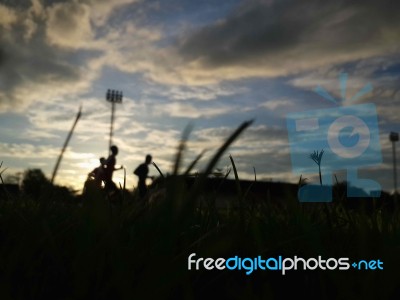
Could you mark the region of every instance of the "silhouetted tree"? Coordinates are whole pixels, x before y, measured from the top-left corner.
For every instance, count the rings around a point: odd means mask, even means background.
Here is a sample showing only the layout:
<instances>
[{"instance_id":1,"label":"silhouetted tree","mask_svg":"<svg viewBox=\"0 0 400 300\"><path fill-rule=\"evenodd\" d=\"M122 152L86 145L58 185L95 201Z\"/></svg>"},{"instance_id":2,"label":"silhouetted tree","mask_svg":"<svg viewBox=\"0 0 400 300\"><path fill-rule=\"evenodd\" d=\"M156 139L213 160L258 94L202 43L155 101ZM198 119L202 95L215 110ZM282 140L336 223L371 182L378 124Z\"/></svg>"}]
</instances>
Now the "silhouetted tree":
<instances>
[{"instance_id":1,"label":"silhouetted tree","mask_svg":"<svg viewBox=\"0 0 400 300\"><path fill-rule=\"evenodd\" d=\"M39 199L40 195L47 189L47 190L51 187L51 183L50 182L45 176L41 169L29 169L24 172L24 173L22 181L22 191L27 195L35 199Z\"/></svg>"}]
</instances>

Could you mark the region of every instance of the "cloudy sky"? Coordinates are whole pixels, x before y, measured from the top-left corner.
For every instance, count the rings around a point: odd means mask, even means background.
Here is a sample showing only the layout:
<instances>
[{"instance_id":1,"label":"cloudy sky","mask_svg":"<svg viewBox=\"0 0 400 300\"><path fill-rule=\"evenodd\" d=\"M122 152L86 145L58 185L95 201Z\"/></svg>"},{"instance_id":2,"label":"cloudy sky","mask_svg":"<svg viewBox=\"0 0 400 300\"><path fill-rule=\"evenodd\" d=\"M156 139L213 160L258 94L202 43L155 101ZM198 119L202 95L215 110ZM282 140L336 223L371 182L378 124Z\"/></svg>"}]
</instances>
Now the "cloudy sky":
<instances>
[{"instance_id":1,"label":"cloudy sky","mask_svg":"<svg viewBox=\"0 0 400 300\"><path fill-rule=\"evenodd\" d=\"M104 96L108 88L124 91L124 100L116 108L114 142L121 148L116 162L127 167L129 188L137 183L132 171L149 152L164 173L169 172L180 136L188 123L193 125L185 158L186 165L204 149L208 149L204 162L241 122L251 119L256 120L228 152L234 156L241 178L251 178L255 166L258 179L296 182L299 176L292 173L286 118L291 113L373 102L377 108L383 163L366 168L367 176L378 180L387 191L392 188L391 145L387 137L390 131L400 131L400 79L400 19L398 15L400 5L397 1L349 0L251 0L201 1L179 0L162 1L148 0L0 0L0 159L7 168L6 175L32 168L41 168L49 178L59 152L81 104L82 114L59 170L56 182L81 189L88 172L98 165L98 157L107 155L109 127L111 109ZM342 100L338 76L344 72L348 74L347 100ZM374 89L351 104L347 101L369 82ZM336 106L313 91L319 85L339 101ZM227 155L219 164L222 169L230 165ZM114 177L117 182L121 180L121 171Z\"/></svg>"}]
</instances>

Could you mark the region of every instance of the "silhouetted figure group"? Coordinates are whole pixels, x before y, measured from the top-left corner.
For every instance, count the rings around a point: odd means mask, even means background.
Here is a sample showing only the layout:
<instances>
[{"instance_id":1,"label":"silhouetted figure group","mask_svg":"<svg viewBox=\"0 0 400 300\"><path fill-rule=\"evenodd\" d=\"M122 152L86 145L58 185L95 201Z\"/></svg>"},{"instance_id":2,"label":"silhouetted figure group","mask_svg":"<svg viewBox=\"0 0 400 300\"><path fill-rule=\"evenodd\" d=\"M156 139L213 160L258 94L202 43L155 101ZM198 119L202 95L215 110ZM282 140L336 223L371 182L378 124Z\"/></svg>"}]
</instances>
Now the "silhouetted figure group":
<instances>
[{"instance_id":1,"label":"silhouetted figure group","mask_svg":"<svg viewBox=\"0 0 400 300\"><path fill-rule=\"evenodd\" d=\"M118 168L116 168L116 157L118 154L118 147L114 145L110 147L110 154L108 158L101 157L99 160L101 164L93 170L88 174L88 180L85 184L85 189L88 181L92 182L93 186L97 188L101 189L104 181L104 189L109 195L115 193L118 189L116 185L112 179L114 171L123 169L122 165ZM138 176L138 188L140 197L143 198L147 194L147 190L146 179L149 178L153 179L153 177L148 176L149 170L148 166L152 161L152 155L146 155L145 162L141 164L135 169L133 173Z\"/></svg>"}]
</instances>

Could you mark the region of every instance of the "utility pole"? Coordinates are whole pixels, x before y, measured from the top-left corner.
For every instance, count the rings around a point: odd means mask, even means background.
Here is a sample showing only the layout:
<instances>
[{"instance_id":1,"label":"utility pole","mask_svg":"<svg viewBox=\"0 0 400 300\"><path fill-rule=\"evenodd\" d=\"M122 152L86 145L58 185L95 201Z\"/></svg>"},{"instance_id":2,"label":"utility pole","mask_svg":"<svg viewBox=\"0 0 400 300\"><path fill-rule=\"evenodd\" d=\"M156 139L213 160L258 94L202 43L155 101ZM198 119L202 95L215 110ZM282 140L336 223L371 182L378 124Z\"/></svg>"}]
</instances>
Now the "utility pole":
<instances>
[{"instance_id":1,"label":"utility pole","mask_svg":"<svg viewBox=\"0 0 400 300\"><path fill-rule=\"evenodd\" d=\"M108 89L106 95L106 101L111 102L111 118L110 127L109 146L109 152L112 145L113 128L115 109L115 104L118 103L122 103L123 94L122 91L120 91L112 90Z\"/></svg>"},{"instance_id":2,"label":"utility pole","mask_svg":"<svg viewBox=\"0 0 400 300\"><path fill-rule=\"evenodd\" d=\"M393 160L393 171L394 189L394 193L396 199L397 197L397 174L396 155L396 148L395 143L399 141L399 134L395 132L391 132L389 136L390 141L392 142Z\"/></svg>"}]
</instances>

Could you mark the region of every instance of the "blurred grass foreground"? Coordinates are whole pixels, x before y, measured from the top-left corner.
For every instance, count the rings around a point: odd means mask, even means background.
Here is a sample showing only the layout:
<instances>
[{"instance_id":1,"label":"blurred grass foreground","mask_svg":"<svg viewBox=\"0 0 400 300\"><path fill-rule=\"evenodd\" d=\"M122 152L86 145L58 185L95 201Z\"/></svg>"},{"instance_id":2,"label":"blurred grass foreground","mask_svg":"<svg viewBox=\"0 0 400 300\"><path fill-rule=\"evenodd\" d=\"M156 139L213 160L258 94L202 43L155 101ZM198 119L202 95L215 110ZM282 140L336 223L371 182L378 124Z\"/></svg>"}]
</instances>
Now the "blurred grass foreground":
<instances>
[{"instance_id":1,"label":"blurred grass foreground","mask_svg":"<svg viewBox=\"0 0 400 300\"><path fill-rule=\"evenodd\" d=\"M226 150L252 122L244 122L216 152L204 172L194 178L188 176L201 155L184 171L180 172L181 157L185 147L185 139L180 143L173 174L155 181L151 188L150 203L141 201L127 191L122 191L111 201L100 191L91 188L81 197L72 195L65 190L48 184L41 185L33 180L25 182L24 192L12 193L3 185L0 204L0 299L206 299L280 299L295 295L300 298L337 299L400 299L399 279L400 229L399 209L391 196L383 193L382 198L360 202L356 199L347 201L343 184L334 186L334 203L299 203L296 197L297 185L257 183L240 181L234 162L231 158L235 181L229 181L224 176L212 180L209 176ZM364 271L355 270L341 271L290 271L283 277L279 271L255 271L249 276L242 271L216 270L188 270L188 256L195 252L197 257L227 258L235 255L246 257L309 257L364 259L379 259L384 262L384 270ZM218 200L227 194L225 205L218 205Z\"/></svg>"}]
</instances>

